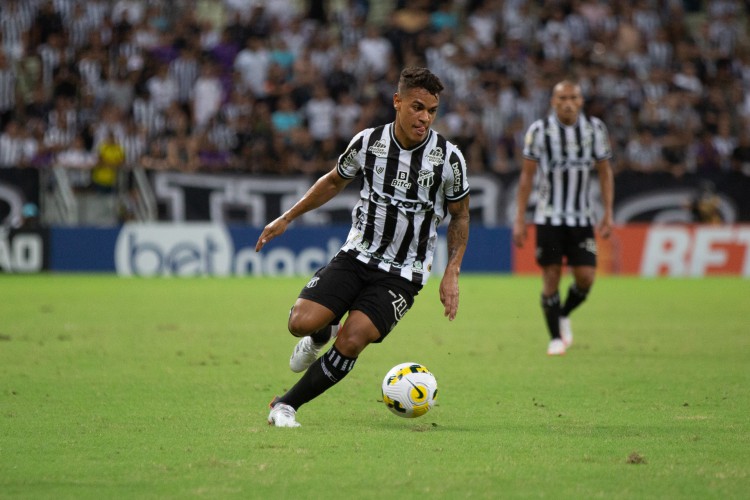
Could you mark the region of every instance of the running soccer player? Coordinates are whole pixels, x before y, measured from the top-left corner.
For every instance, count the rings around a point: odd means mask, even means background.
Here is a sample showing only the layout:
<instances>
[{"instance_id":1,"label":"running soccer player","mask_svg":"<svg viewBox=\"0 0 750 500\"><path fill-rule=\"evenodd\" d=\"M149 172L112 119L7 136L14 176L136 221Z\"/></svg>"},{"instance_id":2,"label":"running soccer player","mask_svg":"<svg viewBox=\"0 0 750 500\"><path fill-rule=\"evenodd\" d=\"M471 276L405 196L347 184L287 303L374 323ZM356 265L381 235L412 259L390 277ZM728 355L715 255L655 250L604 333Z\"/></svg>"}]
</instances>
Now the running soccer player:
<instances>
[{"instance_id":1,"label":"running soccer player","mask_svg":"<svg viewBox=\"0 0 750 500\"><path fill-rule=\"evenodd\" d=\"M342 380L354 367L360 354L369 344L381 342L404 316L430 275L439 224L449 213L447 232L448 260L439 288L445 316L452 320L456 317L459 303L459 273L469 234L469 188L464 157L457 147L430 128L437 114L440 93L444 88L438 77L425 68L407 68L402 71L393 100L396 115L394 122L364 130L355 135L333 169L319 179L295 205L265 227L256 244L257 252L269 241L282 234L295 218L328 202L356 177L361 181L360 197L352 212L352 225L346 241L336 256L309 280L290 311L287 328L295 337L301 337L290 359L290 369L304 373L297 383L283 395L272 400L268 423L278 427L297 427L296 410ZM333 337L336 341L321 357L317 355Z\"/></svg>"}]
</instances>

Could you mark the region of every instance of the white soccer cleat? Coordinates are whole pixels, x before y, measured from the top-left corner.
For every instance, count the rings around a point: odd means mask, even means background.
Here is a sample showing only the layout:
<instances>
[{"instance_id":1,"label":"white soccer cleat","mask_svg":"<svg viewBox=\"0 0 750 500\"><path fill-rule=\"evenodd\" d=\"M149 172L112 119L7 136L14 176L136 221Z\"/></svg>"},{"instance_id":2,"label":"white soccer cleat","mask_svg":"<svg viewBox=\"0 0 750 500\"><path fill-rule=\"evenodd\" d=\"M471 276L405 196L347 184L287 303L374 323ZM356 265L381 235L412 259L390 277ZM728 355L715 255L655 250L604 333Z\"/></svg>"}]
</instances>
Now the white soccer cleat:
<instances>
[{"instance_id":1,"label":"white soccer cleat","mask_svg":"<svg viewBox=\"0 0 750 500\"><path fill-rule=\"evenodd\" d=\"M281 427L292 428L299 427L302 425L296 421L296 411L292 406L279 402L272 406L268 418L268 424L277 427Z\"/></svg>"},{"instance_id":2,"label":"white soccer cleat","mask_svg":"<svg viewBox=\"0 0 750 500\"><path fill-rule=\"evenodd\" d=\"M310 336L306 336L299 340L294 349L289 362L290 368L293 372L297 373L305 371L318 357L320 350L326 345L316 345ZM340 325L336 325L331 328L331 336L329 340L336 337Z\"/></svg>"},{"instance_id":3,"label":"white soccer cleat","mask_svg":"<svg viewBox=\"0 0 750 500\"><path fill-rule=\"evenodd\" d=\"M550 341L547 351L547 355L551 356L555 356L564 355L566 351L565 346L563 340L559 338L555 338Z\"/></svg>"},{"instance_id":4,"label":"white soccer cleat","mask_svg":"<svg viewBox=\"0 0 750 500\"><path fill-rule=\"evenodd\" d=\"M571 323L570 319L567 317L560 317L559 323L560 333L561 338L564 343L566 348L569 348L573 343L573 335Z\"/></svg>"}]
</instances>

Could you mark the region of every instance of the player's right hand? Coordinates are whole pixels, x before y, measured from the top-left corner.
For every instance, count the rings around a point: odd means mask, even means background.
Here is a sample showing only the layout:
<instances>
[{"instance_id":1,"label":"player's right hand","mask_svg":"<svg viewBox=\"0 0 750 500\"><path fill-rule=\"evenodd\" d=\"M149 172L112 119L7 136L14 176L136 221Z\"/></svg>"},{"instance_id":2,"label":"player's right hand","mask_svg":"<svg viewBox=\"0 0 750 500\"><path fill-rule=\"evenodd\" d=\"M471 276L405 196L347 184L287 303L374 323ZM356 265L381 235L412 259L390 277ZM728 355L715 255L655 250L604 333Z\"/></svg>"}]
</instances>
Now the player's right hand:
<instances>
[{"instance_id":1,"label":"player's right hand","mask_svg":"<svg viewBox=\"0 0 750 500\"><path fill-rule=\"evenodd\" d=\"M263 230L256 243L255 250L258 253L268 241L284 233L287 227L289 222L282 216L269 223Z\"/></svg>"},{"instance_id":2,"label":"player's right hand","mask_svg":"<svg viewBox=\"0 0 750 500\"><path fill-rule=\"evenodd\" d=\"M520 248L524 245L527 235L526 230L526 226L525 222L519 222L515 221L513 225L512 234L513 241L516 247Z\"/></svg>"}]
</instances>

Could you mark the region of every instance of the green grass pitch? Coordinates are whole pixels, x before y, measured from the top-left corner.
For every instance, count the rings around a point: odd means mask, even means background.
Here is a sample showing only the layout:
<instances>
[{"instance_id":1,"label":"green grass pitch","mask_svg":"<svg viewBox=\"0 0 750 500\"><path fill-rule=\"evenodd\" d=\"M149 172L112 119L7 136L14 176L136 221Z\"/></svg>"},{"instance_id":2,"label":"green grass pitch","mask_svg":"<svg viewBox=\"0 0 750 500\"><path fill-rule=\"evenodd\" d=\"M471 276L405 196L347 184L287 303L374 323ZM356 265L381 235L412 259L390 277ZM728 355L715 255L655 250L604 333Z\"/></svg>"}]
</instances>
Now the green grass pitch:
<instances>
[{"instance_id":1,"label":"green grass pitch","mask_svg":"<svg viewBox=\"0 0 750 500\"><path fill-rule=\"evenodd\" d=\"M102 275L0 276L0 499L198 498L534 498L746 498L750 489L750 281L732 278L688 279L643 279L601 276L587 302L572 316L576 342L565 357L546 357L547 338L539 305L540 277L463 275L459 316L453 323L443 317L434 276L404 320L383 344L368 347L347 379L298 411L300 429L278 429L267 426L267 402L298 380L287 365L295 341L284 328L289 308L307 278L128 279ZM404 360L422 362L436 374L440 389L437 407L417 420L398 419L380 401L380 382L390 367Z\"/></svg>"}]
</instances>

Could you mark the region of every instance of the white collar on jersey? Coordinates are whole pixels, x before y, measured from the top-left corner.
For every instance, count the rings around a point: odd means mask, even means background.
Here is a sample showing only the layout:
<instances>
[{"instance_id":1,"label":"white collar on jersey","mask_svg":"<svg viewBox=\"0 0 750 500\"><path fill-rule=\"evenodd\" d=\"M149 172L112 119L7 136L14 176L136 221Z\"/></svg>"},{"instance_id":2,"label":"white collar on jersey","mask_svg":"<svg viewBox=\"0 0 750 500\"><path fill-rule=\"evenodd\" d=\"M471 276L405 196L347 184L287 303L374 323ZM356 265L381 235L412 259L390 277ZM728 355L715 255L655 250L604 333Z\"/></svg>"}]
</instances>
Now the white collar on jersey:
<instances>
[{"instance_id":1,"label":"white collar on jersey","mask_svg":"<svg viewBox=\"0 0 750 500\"><path fill-rule=\"evenodd\" d=\"M410 148L407 148L402 145L396 137L394 132L395 126L395 121L390 123L390 137L396 144L399 148L405 151L411 151L416 149L420 147L429 141L431 137L434 132L430 127L424 140L418 144Z\"/></svg>"},{"instance_id":2,"label":"white collar on jersey","mask_svg":"<svg viewBox=\"0 0 750 500\"><path fill-rule=\"evenodd\" d=\"M562 122L561 122L556 113L556 112L553 111L550 116L554 119L556 123L563 127L568 128L574 128L578 126L581 121L583 117L583 113L579 113L575 122L571 125L567 125Z\"/></svg>"}]
</instances>

